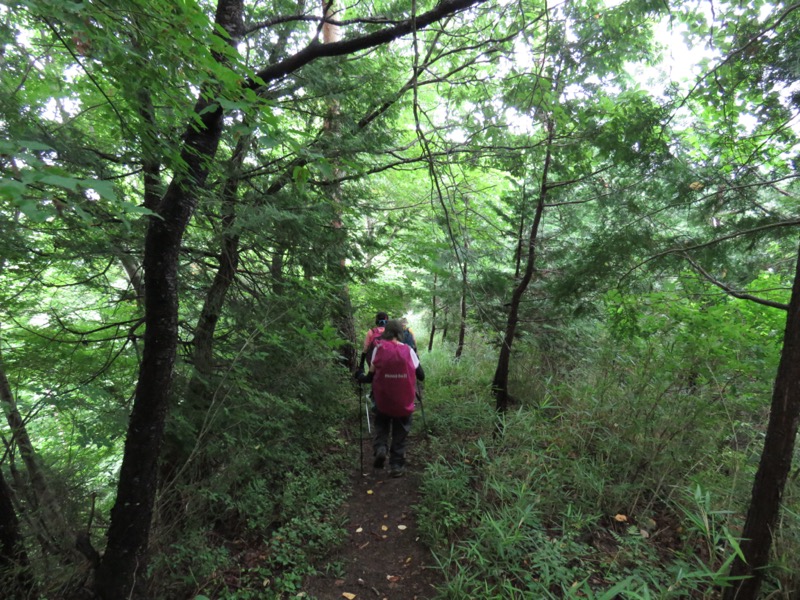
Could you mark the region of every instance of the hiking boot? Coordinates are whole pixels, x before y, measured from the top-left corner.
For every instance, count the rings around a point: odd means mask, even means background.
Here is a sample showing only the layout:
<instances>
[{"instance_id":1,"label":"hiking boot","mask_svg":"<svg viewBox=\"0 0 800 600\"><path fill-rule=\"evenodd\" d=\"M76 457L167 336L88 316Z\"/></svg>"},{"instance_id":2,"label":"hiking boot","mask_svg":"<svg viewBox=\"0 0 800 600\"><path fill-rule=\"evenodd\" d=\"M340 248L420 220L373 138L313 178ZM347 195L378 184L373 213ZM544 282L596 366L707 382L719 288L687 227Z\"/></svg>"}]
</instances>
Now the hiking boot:
<instances>
[{"instance_id":1,"label":"hiking boot","mask_svg":"<svg viewBox=\"0 0 800 600\"><path fill-rule=\"evenodd\" d=\"M373 464L374 468L379 469L383 469L387 454L387 448L383 446L376 449L375 456Z\"/></svg>"},{"instance_id":2,"label":"hiking boot","mask_svg":"<svg viewBox=\"0 0 800 600\"><path fill-rule=\"evenodd\" d=\"M404 476L405 472L405 467L403 466L391 466L390 469L390 477L396 478Z\"/></svg>"}]
</instances>

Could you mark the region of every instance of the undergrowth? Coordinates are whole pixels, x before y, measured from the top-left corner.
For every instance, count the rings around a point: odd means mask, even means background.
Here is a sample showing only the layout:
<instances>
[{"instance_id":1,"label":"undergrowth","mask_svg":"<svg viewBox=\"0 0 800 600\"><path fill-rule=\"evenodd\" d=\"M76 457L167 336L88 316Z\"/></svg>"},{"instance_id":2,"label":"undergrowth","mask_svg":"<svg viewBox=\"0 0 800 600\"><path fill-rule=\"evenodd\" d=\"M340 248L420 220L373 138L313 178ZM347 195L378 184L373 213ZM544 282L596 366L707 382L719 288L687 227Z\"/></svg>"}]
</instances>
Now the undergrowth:
<instances>
[{"instance_id":1,"label":"undergrowth","mask_svg":"<svg viewBox=\"0 0 800 600\"><path fill-rule=\"evenodd\" d=\"M726 582L730 564L739 549L736 534L740 531L759 454L773 371L757 374L746 365L731 374L716 351L697 346L689 353L676 350L683 342L664 328L622 343L597 328L551 335L545 350L532 344L516 350L512 392L518 403L499 419L494 413L488 388L496 358L476 338L462 360L454 361L449 347L421 356L429 374L426 398L435 459L426 468L417 513L422 539L430 545L447 579L439 599L506 598L717 598ZM786 490L786 505L764 591L770 598L790 598L800 573L797 482L792 480ZM767 362L762 351L757 357L761 368Z\"/></svg>"}]
</instances>

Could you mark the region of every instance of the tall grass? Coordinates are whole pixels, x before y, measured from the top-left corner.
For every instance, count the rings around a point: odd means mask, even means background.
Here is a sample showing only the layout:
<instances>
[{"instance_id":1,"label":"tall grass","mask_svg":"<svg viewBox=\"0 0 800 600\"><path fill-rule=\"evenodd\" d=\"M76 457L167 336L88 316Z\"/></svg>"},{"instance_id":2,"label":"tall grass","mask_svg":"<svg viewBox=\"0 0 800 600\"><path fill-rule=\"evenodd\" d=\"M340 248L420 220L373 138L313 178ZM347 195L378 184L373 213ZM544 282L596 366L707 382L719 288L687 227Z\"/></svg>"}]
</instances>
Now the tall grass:
<instances>
[{"instance_id":1,"label":"tall grass","mask_svg":"<svg viewBox=\"0 0 800 600\"><path fill-rule=\"evenodd\" d=\"M449 579L439 598L716 598L726 582L727 569L738 548L736 533L740 529L760 448L773 371L744 364L748 355L727 341L739 364L692 338L693 348L666 327L628 340L616 339L597 325L588 324L582 328L550 333L546 344L519 346L515 350L511 387L518 404L501 418L494 414L489 385L497 357L491 348L474 338L461 360L454 361L447 346L422 357L428 373L426 405L433 435L418 515L423 539L430 544ZM789 488L766 593L775 598L790 598L800 570L798 485L795 477ZM762 351L753 355L763 365L770 362Z\"/></svg>"}]
</instances>

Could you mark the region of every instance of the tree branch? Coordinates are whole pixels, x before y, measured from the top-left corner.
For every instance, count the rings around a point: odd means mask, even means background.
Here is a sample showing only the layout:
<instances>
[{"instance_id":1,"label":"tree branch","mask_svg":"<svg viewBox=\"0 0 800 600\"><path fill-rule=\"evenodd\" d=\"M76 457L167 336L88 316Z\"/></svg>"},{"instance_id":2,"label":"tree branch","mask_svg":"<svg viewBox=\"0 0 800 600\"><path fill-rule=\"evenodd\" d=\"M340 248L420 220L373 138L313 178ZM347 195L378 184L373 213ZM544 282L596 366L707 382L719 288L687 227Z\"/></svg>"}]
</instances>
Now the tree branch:
<instances>
[{"instance_id":1,"label":"tree branch","mask_svg":"<svg viewBox=\"0 0 800 600\"><path fill-rule=\"evenodd\" d=\"M688 251L700 249L742 236L767 231L771 229L795 226L800 225L800 219L794 219L792 220L782 221L761 226L746 230L736 232L698 244L681 248L672 248L653 255L638 263L626 272L620 279L624 279L634 271L648 263L672 254L684 255Z\"/></svg>"},{"instance_id":2,"label":"tree branch","mask_svg":"<svg viewBox=\"0 0 800 600\"><path fill-rule=\"evenodd\" d=\"M256 73L255 79L249 81L247 85L254 89L292 73L309 63L319 58L345 55L385 44L410 33L415 29L424 28L446 17L483 3L488 0L441 0L434 9L413 19L407 19L394 26L363 36L339 42L324 44L315 39L307 46L296 54L273 65L268 66Z\"/></svg>"},{"instance_id":3,"label":"tree branch","mask_svg":"<svg viewBox=\"0 0 800 600\"><path fill-rule=\"evenodd\" d=\"M252 24L246 28L245 33L250 34L263 29L286 23L297 22L308 22L328 24L339 27L357 24L368 24L397 25L405 21L392 20L385 17L359 18L344 20L340 20L309 15L288 15Z\"/></svg>"},{"instance_id":4,"label":"tree branch","mask_svg":"<svg viewBox=\"0 0 800 600\"><path fill-rule=\"evenodd\" d=\"M790 305L765 299L743 292L735 290L726 284L718 280L706 271L687 254L683 254L683 257L692 267L696 271L709 282L723 290L726 294L739 299L749 300L762 305L787 311Z\"/></svg>"}]
</instances>

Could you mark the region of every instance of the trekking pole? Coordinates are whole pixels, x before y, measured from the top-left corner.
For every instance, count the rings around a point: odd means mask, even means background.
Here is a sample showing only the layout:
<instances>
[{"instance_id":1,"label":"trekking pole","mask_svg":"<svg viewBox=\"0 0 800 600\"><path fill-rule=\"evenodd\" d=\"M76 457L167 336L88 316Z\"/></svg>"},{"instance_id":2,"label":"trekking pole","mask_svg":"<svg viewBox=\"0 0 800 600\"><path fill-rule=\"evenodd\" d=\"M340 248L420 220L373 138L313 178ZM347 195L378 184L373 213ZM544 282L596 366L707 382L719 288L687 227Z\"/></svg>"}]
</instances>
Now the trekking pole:
<instances>
[{"instance_id":1,"label":"trekking pole","mask_svg":"<svg viewBox=\"0 0 800 600\"><path fill-rule=\"evenodd\" d=\"M365 410L368 429L368 432L371 436L371 426L370 422L369 405L369 398L367 395L365 398Z\"/></svg>"},{"instance_id":2,"label":"trekking pole","mask_svg":"<svg viewBox=\"0 0 800 600\"><path fill-rule=\"evenodd\" d=\"M426 420L423 399L423 392L421 387L418 387L418 398L420 406L422 417L423 423L423 427L427 434L429 431Z\"/></svg>"},{"instance_id":3,"label":"trekking pole","mask_svg":"<svg viewBox=\"0 0 800 600\"><path fill-rule=\"evenodd\" d=\"M362 393L362 385L359 381L359 383L358 409L360 426L359 437L360 459L360 473L364 474L363 473L364 469L363 468L363 420L361 416L360 410L360 406Z\"/></svg>"}]
</instances>

